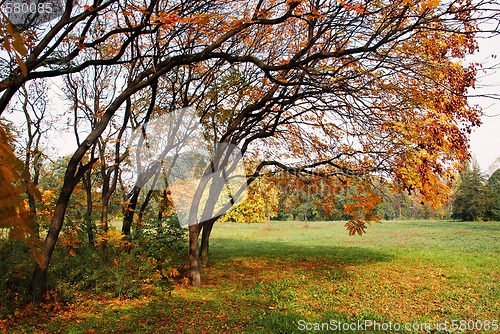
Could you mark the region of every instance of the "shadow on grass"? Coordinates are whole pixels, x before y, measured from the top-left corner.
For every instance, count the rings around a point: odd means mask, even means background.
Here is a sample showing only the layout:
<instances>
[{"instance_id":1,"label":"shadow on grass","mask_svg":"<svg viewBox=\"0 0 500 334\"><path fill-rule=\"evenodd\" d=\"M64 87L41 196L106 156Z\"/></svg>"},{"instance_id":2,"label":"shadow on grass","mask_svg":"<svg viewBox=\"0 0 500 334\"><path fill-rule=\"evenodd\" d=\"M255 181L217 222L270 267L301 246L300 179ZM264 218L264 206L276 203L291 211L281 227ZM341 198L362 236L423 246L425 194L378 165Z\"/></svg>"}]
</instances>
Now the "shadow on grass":
<instances>
[{"instance_id":1,"label":"shadow on grass","mask_svg":"<svg viewBox=\"0 0 500 334\"><path fill-rule=\"evenodd\" d=\"M377 262L390 261L393 256L373 249L358 247L350 247L271 241L217 238L212 240L211 246L212 264L203 269L203 287L199 289L181 288L168 297L157 296L148 301L101 306L101 313L94 310L77 314L71 313L65 317L56 317L43 324L43 329L49 332L144 333L297 333L302 322L328 322L333 319L344 322L353 322L363 316L372 319L387 320L377 313L349 315L331 308L326 310L320 305L327 304L356 288L351 284L352 266L362 266ZM337 293L333 295L329 288L332 284L336 286Z\"/></svg>"},{"instance_id":2,"label":"shadow on grass","mask_svg":"<svg viewBox=\"0 0 500 334\"><path fill-rule=\"evenodd\" d=\"M312 258L323 259L346 265L358 265L370 262L381 262L393 260L394 255L370 248L358 247L353 246L349 247L334 245L315 245L287 242L237 239L225 238L212 239L210 246L210 259L211 263L218 263L237 258L257 258L261 257L268 258L280 258L299 261Z\"/></svg>"},{"instance_id":3,"label":"shadow on grass","mask_svg":"<svg viewBox=\"0 0 500 334\"><path fill-rule=\"evenodd\" d=\"M37 332L34 328L43 328L44 332L84 333L208 333L297 333L301 322L310 321L298 312L279 310L270 310L266 304L252 305L244 303L237 305L234 301L221 299L217 300L192 300L180 297L169 298L131 307L117 308L113 307L104 309L99 313L88 314L78 317L66 319L56 318L51 321L40 326L34 324L19 328L20 332ZM332 318L344 322L354 321L354 319L342 313L329 312L314 321L329 322ZM323 333L326 331L314 331L318 333Z\"/></svg>"}]
</instances>

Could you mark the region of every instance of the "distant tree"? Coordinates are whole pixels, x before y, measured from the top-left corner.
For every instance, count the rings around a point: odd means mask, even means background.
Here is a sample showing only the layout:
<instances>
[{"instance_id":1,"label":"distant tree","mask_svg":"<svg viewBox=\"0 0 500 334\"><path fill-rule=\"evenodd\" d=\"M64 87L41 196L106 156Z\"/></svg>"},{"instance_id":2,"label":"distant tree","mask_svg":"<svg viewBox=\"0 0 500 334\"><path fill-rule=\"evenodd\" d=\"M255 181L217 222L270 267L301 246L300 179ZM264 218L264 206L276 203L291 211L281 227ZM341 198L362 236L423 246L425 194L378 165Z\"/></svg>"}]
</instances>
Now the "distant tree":
<instances>
[{"instance_id":1,"label":"distant tree","mask_svg":"<svg viewBox=\"0 0 500 334\"><path fill-rule=\"evenodd\" d=\"M498 157L497 157L493 163L488 167L488 172L487 170L488 175L492 176L494 172L500 169L500 156Z\"/></svg>"},{"instance_id":2,"label":"distant tree","mask_svg":"<svg viewBox=\"0 0 500 334\"><path fill-rule=\"evenodd\" d=\"M490 206L488 212L488 218L494 220L500 220L500 167L492 174L488 180L488 184L490 195Z\"/></svg>"},{"instance_id":3,"label":"distant tree","mask_svg":"<svg viewBox=\"0 0 500 334\"><path fill-rule=\"evenodd\" d=\"M256 222L267 222L269 225L271 217L276 217L278 213L279 190L275 183L270 178L265 176L260 178L250 185L248 189L248 195L242 202L235 206L220 218L220 221L227 221L251 223Z\"/></svg>"},{"instance_id":4,"label":"distant tree","mask_svg":"<svg viewBox=\"0 0 500 334\"><path fill-rule=\"evenodd\" d=\"M453 195L452 210L452 218L464 221L470 221L479 220L485 218L488 207L488 188L486 184L486 179L476 161L471 164L468 164L465 170L460 173L460 182L456 191Z\"/></svg>"}]
</instances>

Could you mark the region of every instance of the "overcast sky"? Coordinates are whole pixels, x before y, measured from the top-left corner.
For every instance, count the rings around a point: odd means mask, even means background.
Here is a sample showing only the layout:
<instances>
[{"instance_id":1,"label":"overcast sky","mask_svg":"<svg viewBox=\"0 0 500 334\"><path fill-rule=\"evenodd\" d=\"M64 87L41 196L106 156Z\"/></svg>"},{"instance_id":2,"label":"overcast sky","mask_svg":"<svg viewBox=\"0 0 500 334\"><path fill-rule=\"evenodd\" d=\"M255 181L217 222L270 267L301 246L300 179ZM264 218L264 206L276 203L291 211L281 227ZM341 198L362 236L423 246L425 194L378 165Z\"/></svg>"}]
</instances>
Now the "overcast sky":
<instances>
[{"instance_id":1,"label":"overcast sky","mask_svg":"<svg viewBox=\"0 0 500 334\"><path fill-rule=\"evenodd\" d=\"M483 124L471 134L471 152L478 161L483 171L486 171L500 155L500 100L488 98L470 98L471 104L477 104L481 106L485 114L482 118ZM483 63L485 67L499 67L500 59L500 35L495 38L479 40L479 52L474 58L475 60ZM478 72L476 85L476 89L470 92L472 95L489 94L498 94L497 98L500 98L500 69L496 70L488 70L486 73L482 72Z\"/></svg>"},{"instance_id":2,"label":"overcast sky","mask_svg":"<svg viewBox=\"0 0 500 334\"><path fill-rule=\"evenodd\" d=\"M469 100L471 104L477 104L481 106L485 115L482 118L483 124L473 132L470 139L471 153L477 160L482 170L486 173L500 155L500 100L481 97L473 97ZM473 56L469 57L467 61L482 63L485 68L492 67L498 67L498 70L487 70L486 72L480 71L477 76L476 89L470 91L470 95L498 94L497 98L500 99L500 35L495 38L485 39L479 39L479 52ZM59 130L52 134L49 140L49 147L53 147L57 155L61 156L73 153L75 146L73 136L69 133L65 133ZM58 106L61 112L65 107L62 102L53 104ZM16 119L22 115L5 115L10 119ZM54 80L60 84L62 80ZM495 167L500 168L500 164ZM55 91L59 91L56 87ZM56 126L62 126L62 124Z\"/></svg>"}]
</instances>

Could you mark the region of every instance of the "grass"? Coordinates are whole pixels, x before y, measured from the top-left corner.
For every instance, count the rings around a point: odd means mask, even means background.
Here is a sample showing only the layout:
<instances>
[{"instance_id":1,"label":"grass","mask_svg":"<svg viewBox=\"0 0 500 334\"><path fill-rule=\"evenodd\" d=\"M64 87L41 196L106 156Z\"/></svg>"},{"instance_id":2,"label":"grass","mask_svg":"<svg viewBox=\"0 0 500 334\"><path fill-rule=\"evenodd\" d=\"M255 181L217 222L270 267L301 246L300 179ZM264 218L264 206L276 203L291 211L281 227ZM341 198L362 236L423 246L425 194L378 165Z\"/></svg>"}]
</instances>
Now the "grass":
<instances>
[{"instance_id":1,"label":"grass","mask_svg":"<svg viewBox=\"0 0 500 334\"><path fill-rule=\"evenodd\" d=\"M196 289L179 284L171 294L148 293L145 297L131 300L81 295L74 304L52 302L39 309L27 308L0 323L7 332L116 333L240 333L299 333L299 324L335 321L345 323L369 320L383 322L404 323L408 322L433 323L456 320L500 320L500 291L499 287L500 249L500 222L451 222L419 221L415 222L388 222L371 226L363 237L349 237L341 222L309 222L306 228L302 222L273 222L271 228L258 224L219 224L215 226L211 243L211 264L203 269L204 288Z\"/></svg>"}]
</instances>

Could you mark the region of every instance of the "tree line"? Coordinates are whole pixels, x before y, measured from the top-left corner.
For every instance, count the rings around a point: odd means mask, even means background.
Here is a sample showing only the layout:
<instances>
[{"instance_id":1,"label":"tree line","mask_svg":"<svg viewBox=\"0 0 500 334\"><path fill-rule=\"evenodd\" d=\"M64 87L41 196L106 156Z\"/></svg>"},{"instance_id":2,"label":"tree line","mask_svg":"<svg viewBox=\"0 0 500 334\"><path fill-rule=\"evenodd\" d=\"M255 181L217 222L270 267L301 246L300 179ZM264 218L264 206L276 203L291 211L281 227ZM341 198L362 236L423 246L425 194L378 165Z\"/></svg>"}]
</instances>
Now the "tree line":
<instances>
[{"instance_id":1,"label":"tree line","mask_svg":"<svg viewBox=\"0 0 500 334\"><path fill-rule=\"evenodd\" d=\"M481 172L479 165L475 162L466 165L466 169L460 173L460 178L453 196L452 207L452 218L465 221L484 220L500 220L500 168L493 172L489 177Z\"/></svg>"}]
</instances>

